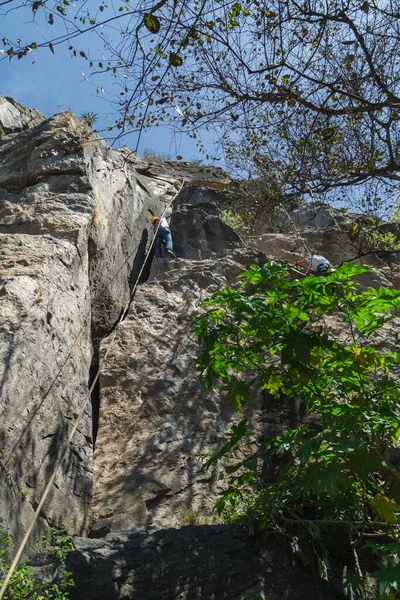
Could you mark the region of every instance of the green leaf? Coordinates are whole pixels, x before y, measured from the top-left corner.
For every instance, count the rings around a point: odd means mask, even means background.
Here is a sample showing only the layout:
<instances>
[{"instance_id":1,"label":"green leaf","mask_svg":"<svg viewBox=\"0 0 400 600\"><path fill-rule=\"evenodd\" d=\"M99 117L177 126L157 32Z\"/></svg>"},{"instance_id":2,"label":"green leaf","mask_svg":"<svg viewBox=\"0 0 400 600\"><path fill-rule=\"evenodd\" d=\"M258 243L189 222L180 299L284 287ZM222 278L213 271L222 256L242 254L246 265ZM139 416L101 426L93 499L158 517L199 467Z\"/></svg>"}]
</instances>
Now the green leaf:
<instances>
[{"instance_id":1,"label":"green leaf","mask_svg":"<svg viewBox=\"0 0 400 600\"><path fill-rule=\"evenodd\" d=\"M384 594L385 592L389 591L390 586L398 591L400 588L400 564L395 565L391 564L387 565L381 564L377 566L379 570L372 573L372 577L376 578L378 585L380 594Z\"/></svg>"},{"instance_id":2,"label":"green leaf","mask_svg":"<svg viewBox=\"0 0 400 600\"><path fill-rule=\"evenodd\" d=\"M231 10L231 16L235 18L239 16L241 12L241 4L237 2L236 2L232 5Z\"/></svg>"},{"instance_id":3,"label":"green leaf","mask_svg":"<svg viewBox=\"0 0 400 600\"><path fill-rule=\"evenodd\" d=\"M169 62L172 66L177 67L182 65L183 64L183 60L178 54L174 52L170 52L169 57Z\"/></svg>"},{"instance_id":4,"label":"green leaf","mask_svg":"<svg viewBox=\"0 0 400 600\"><path fill-rule=\"evenodd\" d=\"M143 21L144 24L149 31L154 34L158 33L160 30L161 24L159 20L154 14L149 13L144 16Z\"/></svg>"}]
</instances>

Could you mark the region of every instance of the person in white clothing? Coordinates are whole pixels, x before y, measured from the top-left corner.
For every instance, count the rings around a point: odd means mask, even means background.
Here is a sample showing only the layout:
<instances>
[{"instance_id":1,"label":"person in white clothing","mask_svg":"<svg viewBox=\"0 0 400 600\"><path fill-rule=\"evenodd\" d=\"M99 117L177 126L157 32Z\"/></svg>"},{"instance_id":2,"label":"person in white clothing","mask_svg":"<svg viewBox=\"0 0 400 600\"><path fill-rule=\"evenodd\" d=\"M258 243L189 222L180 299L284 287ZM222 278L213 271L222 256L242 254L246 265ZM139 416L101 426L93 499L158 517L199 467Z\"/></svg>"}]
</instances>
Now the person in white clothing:
<instances>
[{"instance_id":1,"label":"person in white clothing","mask_svg":"<svg viewBox=\"0 0 400 600\"><path fill-rule=\"evenodd\" d=\"M323 276L329 274L334 268L333 266L324 256L313 253L312 255L296 262L295 265L303 267L319 276Z\"/></svg>"},{"instance_id":2,"label":"person in white clothing","mask_svg":"<svg viewBox=\"0 0 400 600\"><path fill-rule=\"evenodd\" d=\"M160 219L157 217L153 217L151 221L156 237L154 243L154 248L155 258L161 257L161 247L163 242L165 243L166 251L168 255L172 258L176 258L173 252L173 246L172 237L169 225L167 221L164 217Z\"/></svg>"}]
</instances>

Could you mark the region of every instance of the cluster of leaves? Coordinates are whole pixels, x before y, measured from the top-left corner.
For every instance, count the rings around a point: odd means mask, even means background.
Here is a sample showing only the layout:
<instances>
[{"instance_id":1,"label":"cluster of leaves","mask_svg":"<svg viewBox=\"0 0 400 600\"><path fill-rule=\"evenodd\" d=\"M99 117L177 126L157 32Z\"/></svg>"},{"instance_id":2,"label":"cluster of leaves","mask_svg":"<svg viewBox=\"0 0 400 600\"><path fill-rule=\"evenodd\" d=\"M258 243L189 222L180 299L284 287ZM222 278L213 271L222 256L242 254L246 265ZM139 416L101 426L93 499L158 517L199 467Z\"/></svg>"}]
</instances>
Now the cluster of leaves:
<instances>
[{"instance_id":1,"label":"cluster of leaves","mask_svg":"<svg viewBox=\"0 0 400 600\"><path fill-rule=\"evenodd\" d=\"M271 221L278 216L279 210L279 206L284 200L284 194L281 186L273 176L252 162L244 160L240 162L238 174L239 178L232 181L228 188L226 200L224 206L229 211L240 216L246 233L258 234L264 231L267 220ZM293 206L298 203L293 201L286 206ZM246 173L246 178L245 180L242 173ZM234 166L232 165L233 172L235 172Z\"/></svg>"},{"instance_id":2,"label":"cluster of leaves","mask_svg":"<svg viewBox=\"0 0 400 600\"><path fill-rule=\"evenodd\" d=\"M233 229L240 235L244 237L251 232L250 227L246 223L245 219L240 212L236 212L230 209L221 210L219 215L221 219Z\"/></svg>"},{"instance_id":3,"label":"cluster of leaves","mask_svg":"<svg viewBox=\"0 0 400 600\"><path fill-rule=\"evenodd\" d=\"M83 122L89 127L92 128L94 124L97 120L98 119L98 115L97 114L90 111L86 111L82 113L80 117Z\"/></svg>"},{"instance_id":4,"label":"cluster of leaves","mask_svg":"<svg viewBox=\"0 0 400 600\"><path fill-rule=\"evenodd\" d=\"M400 223L400 200L399 198L393 207L393 208L389 217L389 220L392 222L396 223Z\"/></svg>"},{"instance_id":5,"label":"cluster of leaves","mask_svg":"<svg viewBox=\"0 0 400 600\"><path fill-rule=\"evenodd\" d=\"M396 227L385 222L381 219L375 216L369 215L362 216L358 215L348 231L348 238L353 244L353 250L359 257L373 253L383 257L392 254L397 254L400 250L400 237ZM392 218L392 223L395 222Z\"/></svg>"},{"instance_id":6,"label":"cluster of leaves","mask_svg":"<svg viewBox=\"0 0 400 600\"><path fill-rule=\"evenodd\" d=\"M49 533L44 536L38 543L43 554L43 565L39 574L24 561L20 560L11 578L4 595L5 600L48 600L68 600L69 596L68 589L74 585L71 573L65 570L61 576L54 577L57 567L64 562L68 552L74 549L74 545L71 536L67 535L65 531L53 528ZM0 586L1 586L9 569L7 558L10 550L11 540L6 529L4 527L0 529Z\"/></svg>"},{"instance_id":7,"label":"cluster of leaves","mask_svg":"<svg viewBox=\"0 0 400 600\"><path fill-rule=\"evenodd\" d=\"M246 418L233 427L223 448L207 462L206 468L216 459L229 456L230 486L217 502L217 509L229 519L246 521L251 527L274 527L278 530L293 531L300 527L316 527L326 532L338 527L354 550L372 535L391 540L389 552L383 543L375 548L383 562L379 570L371 575L379 580L381 592L391 593L399 587L400 569L395 557L399 550L400 505L390 496L393 483L400 480L400 472L387 458L389 448L396 448L400 435L398 408L400 391L395 375L399 371L400 355L389 350L384 352L367 343L384 325L400 315L400 292L385 288L360 290L354 278L369 270L349 263L325 277L309 277L295 281L287 268L270 263L261 268L253 265L242 276L242 286L217 292L205 302L206 311L197 318L196 326L201 352L196 364L202 382L207 389L218 389L239 410L257 393L265 393L276 399L302 403L306 416L302 425L282 432L271 440L249 442ZM267 484L263 479L263 468L273 464L279 473L275 482ZM355 591L366 583L366 575L361 572L357 560L355 567L357 582L348 581ZM335 337L330 327L333 317L342 324L341 336Z\"/></svg>"},{"instance_id":8,"label":"cluster of leaves","mask_svg":"<svg viewBox=\"0 0 400 600\"><path fill-rule=\"evenodd\" d=\"M374 248L378 250L387 250L392 252L396 252L400 251L400 241L397 235L390 231L383 232L378 229L376 229L371 232L367 234L367 239L369 244Z\"/></svg>"}]
</instances>

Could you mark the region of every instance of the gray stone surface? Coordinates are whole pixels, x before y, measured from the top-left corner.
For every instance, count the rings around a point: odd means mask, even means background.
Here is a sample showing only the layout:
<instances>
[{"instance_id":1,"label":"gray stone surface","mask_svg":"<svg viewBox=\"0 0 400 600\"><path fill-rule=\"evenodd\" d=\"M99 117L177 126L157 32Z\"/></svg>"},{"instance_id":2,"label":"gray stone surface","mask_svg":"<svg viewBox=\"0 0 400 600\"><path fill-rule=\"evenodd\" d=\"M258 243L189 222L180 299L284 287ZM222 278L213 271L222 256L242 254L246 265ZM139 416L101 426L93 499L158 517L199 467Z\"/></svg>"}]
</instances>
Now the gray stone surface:
<instances>
[{"instance_id":1,"label":"gray stone surface","mask_svg":"<svg viewBox=\"0 0 400 600\"><path fill-rule=\"evenodd\" d=\"M190 185L200 187L204 186L218 190L225 190L230 182L229 176L221 168L210 165L198 165L190 162L180 161L167 161L162 163L158 163L141 161L141 165L137 159L136 166L137 171L148 178L154 180L163 180L178 187L183 181L185 185Z\"/></svg>"},{"instance_id":2,"label":"gray stone surface","mask_svg":"<svg viewBox=\"0 0 400 600\"><path fill-rule=\"evenodd\" d=\"M186 207L195 207L203 209L206 212L213 214L217 214L219 210L223 205L226 200L226 193L208 187L204 187L193 185L187 185L182 190L174 202L174 209Z\"/></svg>"},{"instance_id":3,"label":"gray stone surface","mask_svg":"<svg viewBox=\"0 0 400 600\"><path fill-rule=\"evenodd\" d=\"M237 233L235 233L231 227L222 221L218 216L211 214L209 210L204 210L204 206L195 205L191 206L184 205L179 207L172 214L170 225L174 243L174 249L178 257L194 260L199 260L211 258L214 253L239 247L242 245L241 241ZM209 194L204 193L205 202Z\"/></svg>"},{"instance_id":4,"label":"gray stone surface","mask_svg":"<svg viewBox=\"0 0 400 600\"><path fill-rule=\"evenodd\" d=\"M134 526L158 528L183 525L186 519L196 517L197 512L209 517L217 494L225 487L223 467L217 463L210 472L202 473L202 455L215 451L222 443L229 424L242 418L217 395L203 392L194 368L194 362L198 349L192 330L194 315L198 314L200 302L210 293L234 281L236 276L249 264L261 261L255 252L237 250L229 254L202 261L157 259L153 261L150 281L139 287L128 315L119 328L100 378L100 417L94 464L93 536L105 531ZM248 409L252 432L260 434L264 426L260 400ZM108 339L102 341L101 354L108 348Z\"/></svg>"},{"instance_id":5,"label":"gray stone surface","mask_svg":"<svg viewBox=\"0 0 400 600\"><path fill-rule=\"evenodd\" d=\"M93 342L112 328L128 298L132 266L143 253L151 215L162 210L163 201L154 197L132 166L126 163L120 153L112 150L71 113L63 113L40 123L31 129L3 137L0 144L0 328L0 458L2 465L0 505L0 516L6 520L16 541L20 539L35 508L81 404L87 394ZM36 534L49 525L63 526L76 533L87 531L90 519L92 478L92 418L90 403L43 512Z\"/></svg>"},{"instance_id":6,"label":"gray stone surface","mask_svg":"<svg viewBox=\"0 0 400 600\"><path fill-rule=\"evenodd\" d=\"M0 364L0 487L0 517L5 519L16 542L20 539L35 508L81 404L87 393L94 345L111 330L128 300L131 286L140 269L151 235L150 218L161 213L183 182L196 181L218 187L226 185L226 175L219 169L176 163L150 165L140 160L127 148L113 150L69 111L46 120L38 111L27 109L11 99L0 96L0 126L5 134L0 137ZM85 533L90 522L92 481L92 418L90 403L43 512L32 542L47 525L63 526L75 533Z\"/></svg>"},{"instance_id":7,"label":"gray stone surface","mask_svg":"<svg viewBox=\"0 0 400 600\"><path fill-rule=\"evenodd\" d=\"M77 248L65 240L59 240L49 235L35 236L20 234L9 235L2 233L0 237L1 262L0 267L0 443L2 468L0 478L0 516L7 524L15 540L19 541L28 524L78 410L78 406L85 398L91 357L90 324L90 293L87 275L87 256L80 257ZM64 461L49 499L44 508L33 539L48 525L67 526L71 531L84 532L89 524L92 477L91 416L88 409L73 444Z\"/></svg>"},{"instance_id":8,"label":"gray stone surface","mask_svg":"<svg viewBox=\"0 0 400 600\"><path fill-rule=\"evenodd\" d=\"M177 260L159 259L149 263L132 305L118 332L100 379L101 410L94 468L94 498L92 504L92 417L90 403L42 512L32 542L47 526L62 526L74 533L86 534L92 521L91 535L98 536L122 527L168 528L151 534L143 531L112 533L103 540L82 540L70 560L77 579L74 600L145 598L165 600L237 598L251 588L267 600L334 597L275 543L260 545L241 530L212 525L171 531L168 527L214 519L211 510L217 495L225 486L224 466L217 462L209 473L202 472L202 455L215 451L223 442L227 427L240 417L216 395L202 392L193 365L198 349L191 328L202 298L234 280L248 264L265 262L265 254L244 248L238 235L217 217L229 179L220 169L179 162L152 165L139 159L127 148L112 150L70 112L48 119L0 95L0 125L7 135L0 137L0 517L5 519L16 542L21 539L88 389L93 349L112 329L128 299L131 286L140 269L151 236L150 217L161 213L183 183L184 187L174 203L171 225ZM365 249L362 239L349 236L353 216L333 216L322 206L316 214L308 206L293 210L290 215L310 249L325 255L336 265ZM252 436L270 436L301 421L295 405L278 404L260 396L248 410ZM282 226L272 223L269 231L254 239L256 247L271 256L293 262L307 253L301 240L286 220ZM376 271L364 278L363 285L400 284L400 261L394 256L367 254L360 261L371 265ZM386 329L373 340L380 348L389 343ZM349 332L339 331L333 317L329 327L344 341ZM109 340L105 338L101 350L103 357ZM398 339L390 347L397 351Z\"/></svg>"},{"instance_id":9,"label":"gray stone surface","mask_svg":"<svg viewBox=\"0 0 400 600\"><path fill-rule=\"evenodd\" d=\"M346 261L351 261L356 264L369 266L374 271L370 274L363 275L359 278L364 287L384 285L400 288L400 254L390 254L383 252L369 252L369 246L365 243L360 246L360 241L353 241L349 238L348 231L337 228L324 230L311 228L301 231L301 236L294 231L290 233L266 233L259 236L255 236L250 240L253 246L273 257L284 260L293 265L298 260L308 256L312 252L323 255L335 266L339 266Z\"/></svg>"},{"instance_id":10,"label":"gray stone surface","mask_svg":"<svg viewBox=\"0 0 400 600\"><path fill-rule=\"evenodd\" d=\"M24 107L11 97L5 97L0 93L0 127L2 130L2 134L0 134L0 144L1 142L1 135L17 132L33 127L41 122L45 119L44 115L37 110Z\"/></svg>"},{"instance_id":11,"label":"gray stone surface","mask_svg":"<svg viewBox=\"0 0 400 600\"><path fill-rule=\"evenodd\" d=\"M266 600L345 600L340 591L329 589L325 582L315 573L301 565L291 552L286 550L281 542L270 536L266 539L251 536L243 529L231 526L211 525L164 530L152 533L138 530L116 532L101 540L77 540L77 550L69 554L67 567L73 574L75 585L71 592L71 600L126 600L134 598L157 600L238 600L243 597L252 598L251 592Z\"/></svg>"}]
</instances>

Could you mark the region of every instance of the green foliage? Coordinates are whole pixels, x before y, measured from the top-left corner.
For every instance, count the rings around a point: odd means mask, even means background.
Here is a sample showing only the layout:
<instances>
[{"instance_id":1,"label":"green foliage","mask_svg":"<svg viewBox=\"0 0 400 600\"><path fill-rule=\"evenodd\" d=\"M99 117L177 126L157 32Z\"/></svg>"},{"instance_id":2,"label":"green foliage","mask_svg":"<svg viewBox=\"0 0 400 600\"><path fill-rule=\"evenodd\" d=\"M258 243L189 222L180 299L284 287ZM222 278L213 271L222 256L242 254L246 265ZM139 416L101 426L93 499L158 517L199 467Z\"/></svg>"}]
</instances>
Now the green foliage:
<instances>
[{"instance_id":1,"label":"green foliage","mask_svg":"<svg viewBox=\"0 0 400 600\"><path fill-rule=\"evenodd\" d=\"M220 218L240 235L246 236L251 232L250 227L246 223L244 217L240 214L229 209L225 209L220 212Z\"/></svg>"},{"instance_id":2,"label":"green foliage","mask_svg":"<svg viewBox=\"0 0 400 600\"><path fill-rule=\"evenodd\" d=\"M4 130L2 126L0 126L0 137L4 137L6 135Z\"/></svg>"},{"instance_id":3,"label":"green foliage","mask_svg":"<svg viewBox=\"0 0 400 600\"><path fill-rule=\"evenodd\" d=\"M161 25L159 19L153 14L149 14L144 15L143 22L144 24L148 30L152 33L158 33L160 29Z\"/></svg>"},{"instance_id":4,"label":"green foliage","mask_svg":"<svg viewBox=\"0 0 400 600\"><path fill-rule=\"evenodd\" d=\"M391 251L400 250L400 239L392 232L383 232L376 228L371 231L367 233L367 239L370 245L374 248L381 250L386 250Z\"/></svg>"},{"instance_id":5,"label":"green foliage","mask_svg":"<svg viewBox=\"0 0 400 600\"><path fill-rule=\"evenodd\" d=\"M81 113L81 120L85 122L88 126L92 128L94 123L98 119L98 115L95 113L88 111Z\"/></svg>"},{"instance_id":6,"label":"green foliage","mask_svg":"<svg viewBox=\"0 0 400 600\"><path fill-rule=\"evenodd\" d=\"M389 219L391 222L400 223L400 200L399 198L393 208L391 213Z\"/></svg>"},{"instance_id":7,"label":"green foliage","mask_svg":"<svg viewBox=\"0 0 400 600\"><path fill-rule=\"evenodd\" d=\"M60 600L68 600L69 596L68 590L74 583L70 572L64 571L61 578L57 577L57 580L53 581L55 572L58 565L64 562L68 552L74 549L73 539L62 530L58 530L54 528L40 540L39 545L43 552L43 566L39 577L31 567L24 561L20 560L5 591L4 600ZM1 586L9 569L7 558L12 541L4 527L0 531L0 586Z\"/></svg>"},{"instance_id":8,"label":"green foliage","mask_svg":"<svg viewBox=\"0 0 400 600\"><path fill-rule=\"evenodd\" d=\"M367 272L367 268L348 263L325 277L308 277L298 280L292 278L287 268L269 262L261 268L253 265L243 274L241 286L216 292L204 304L207 310L196 319L196 329L201 350L196 366L206 389L218 389L238 410L251 399L254 393L262 391L278 401L284 397L289 401L301 403L314 425L309 427L307 419L300 427L281 432L273 440L248 442L246 420L233 427L223 448L208 461L206 468L216 459L229 457L230 485L217 502L217 509L228 521L241 520L253 529L267 526L292 533L302 528L326 531L336 528L350 540L357 539L357 546L371 534L392 538L390 554L387 545L375 546L383 564L373 575L378 581L380 594L396 591L399 572L393 548L399 553L400 506L389 496L392 483L400 480L400 471L387 460L387 449L397 445L400 435L398 411L400 392L395 376L400 364L400 354L379 350L369 343L377 331L400 314L400 292L385 288L360 290L353 277ZM262 477L262 467L269 464L280 467L276 483L265 484ZM341 323L341 336L335 337L332 332L332 316ZM361 576L359 587L364 585L365 577Z\"/></svg>"},{"instance_id":9,"label":"green foliage","mask_svg":"<svg viewBox=\"0 0 400 600\"><path fill-rule=\"evenodd\" d=\"M75 549L73 538L65 530L61 530L53 527L50 531L44 534L38 544L46 554L52 556L60 563L64 562L69 552Z\"/></svg>"},{"instance_id":10,"label":"green foliage","mask_svg":"<svg viewBox=\"0 0 400 600\"><path fill-rule=\"evenodd\" d=\"M283 199L282 190L277 181L265 168L263 164L251 164L242 157L237 166L241 179L243 178L243 171L247 173L248 180L237 180L233 181L229 186L224 212L229 220L227 222L242 235L257 234L263 231L267 222L282 221L279 206ZM229 168L234 168L236 164L232 163ZM287 207L298 204L294 202Z\"/></svg>"}]
</instances>

